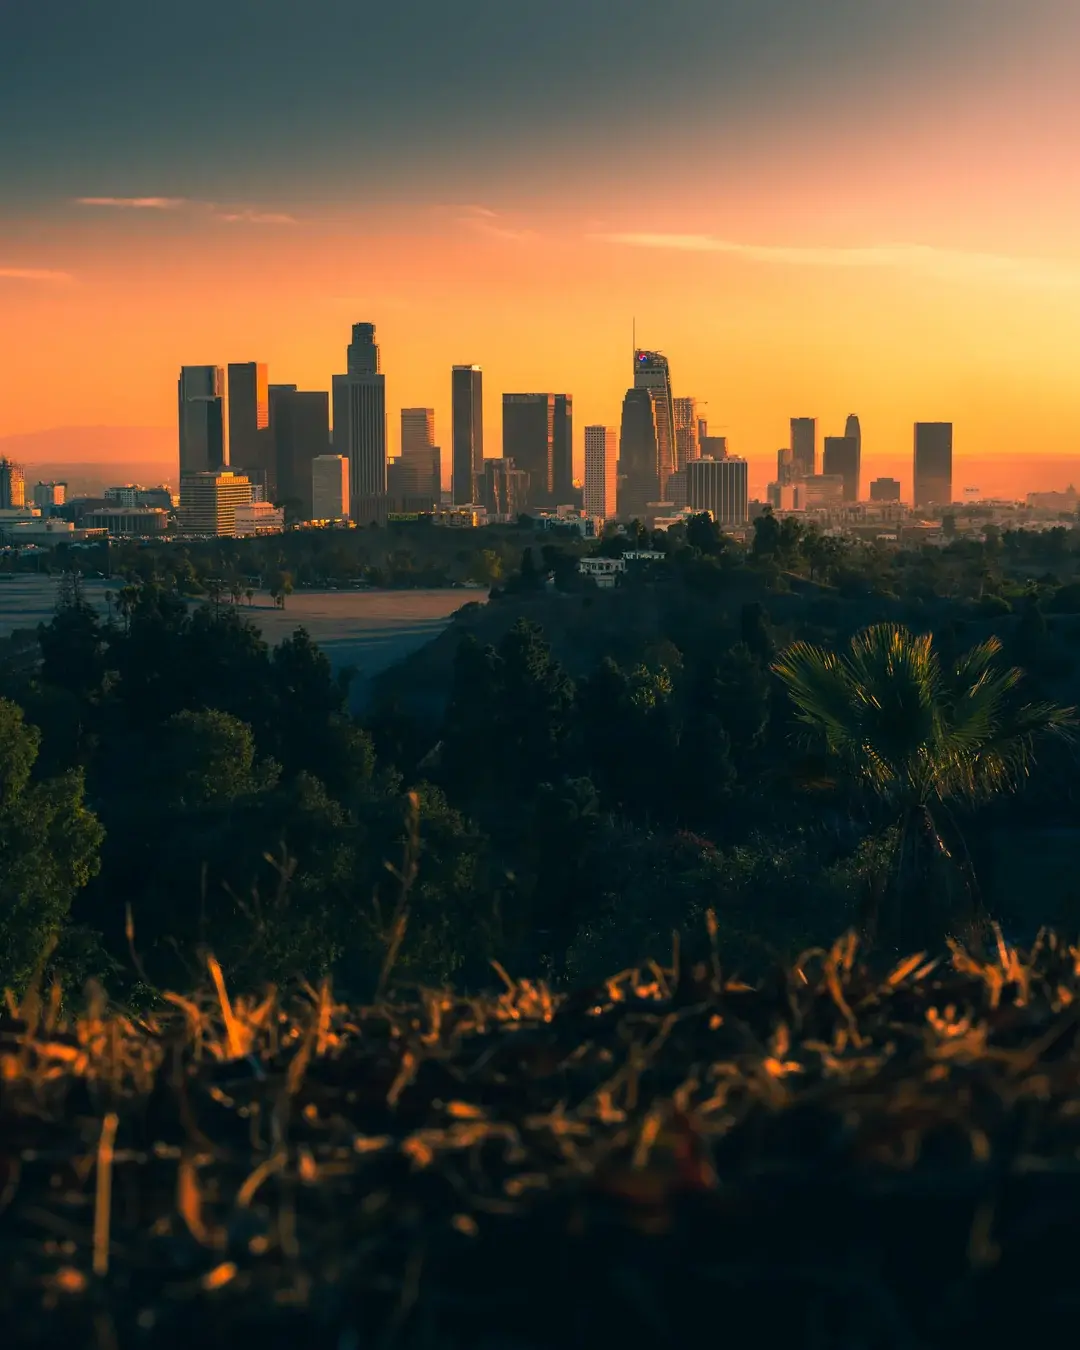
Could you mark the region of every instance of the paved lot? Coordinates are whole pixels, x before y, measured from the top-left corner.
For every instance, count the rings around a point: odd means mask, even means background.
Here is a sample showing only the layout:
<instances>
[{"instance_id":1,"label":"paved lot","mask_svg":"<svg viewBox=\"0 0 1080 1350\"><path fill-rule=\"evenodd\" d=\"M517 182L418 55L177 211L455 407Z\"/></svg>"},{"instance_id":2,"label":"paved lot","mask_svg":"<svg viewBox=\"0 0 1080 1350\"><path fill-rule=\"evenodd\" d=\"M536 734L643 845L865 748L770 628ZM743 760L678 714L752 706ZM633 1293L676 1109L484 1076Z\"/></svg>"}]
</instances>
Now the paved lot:
<instances>
[{"instance_id":1,"label":"paved lot","mask_svg":"<svg viewBox=\"0 0 1080 1350\"><path fill-rule=\"evenodd\" d=\"M269 642L276 643L303 625L336 667L354 666L361 684L429 641L445 628L453 612L469 602L484 598L485 592L465 589L423 591L300 591L287 598L285 610L276 609L268 595L257 596L251 608L242 600L240 610L258 624ZM58 580L46 576L18 575L11 581L0 581L0 638L17 629L32 629L52 616L57 596ZM106 613L106 592L116 592L122 583L90 580L83 582L86 599Z\"/></svg>"}]
</instances>

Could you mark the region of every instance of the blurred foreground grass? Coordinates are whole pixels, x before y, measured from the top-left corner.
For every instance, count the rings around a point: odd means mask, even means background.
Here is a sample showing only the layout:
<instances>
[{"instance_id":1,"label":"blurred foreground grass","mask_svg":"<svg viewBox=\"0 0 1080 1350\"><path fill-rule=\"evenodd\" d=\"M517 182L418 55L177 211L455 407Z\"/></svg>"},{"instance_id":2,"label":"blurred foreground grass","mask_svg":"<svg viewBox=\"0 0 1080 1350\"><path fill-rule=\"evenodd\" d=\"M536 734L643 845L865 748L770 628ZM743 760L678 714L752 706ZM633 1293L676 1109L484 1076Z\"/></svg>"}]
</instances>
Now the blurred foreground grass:
<instances>
[{"instance_id":1,"label":"blurred foreground grass","mask_svg":"<svg viewBox=\"0 0 1080 1350\"><path fill-rule=\"evenodd\" d=\"M472 999L424 989L367 1007L342 1006L326 986L231 996L213 958L200 994L164 997L165 1012L145 1019L110 1011L98 990L78 1017L65 1018L60 990L33 991L0 1022L0 1330L2 1345L235 1347L243 1336L262 1347L475 1347L680 1346L753 1337L755 1346L886 1347L1048 1344L1075 1330L1080 1309L1080 949L1047 934L1027 953L1004 944L985 962L955 947L937 960L916 954L889 972L866 967L851 936L752 989L726 977L720 955L690 969L652 965L565 996L504 975L502 992Z\"/></svg>"}]
</instances>

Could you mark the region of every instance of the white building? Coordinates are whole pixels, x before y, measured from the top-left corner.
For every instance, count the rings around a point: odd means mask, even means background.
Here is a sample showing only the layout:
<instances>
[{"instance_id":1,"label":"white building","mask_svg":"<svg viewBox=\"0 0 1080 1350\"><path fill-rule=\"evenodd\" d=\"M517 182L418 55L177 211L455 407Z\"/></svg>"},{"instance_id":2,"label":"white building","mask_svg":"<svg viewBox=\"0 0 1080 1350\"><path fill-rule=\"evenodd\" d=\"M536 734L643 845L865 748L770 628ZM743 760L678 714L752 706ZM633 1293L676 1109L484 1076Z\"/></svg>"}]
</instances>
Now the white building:
<instances>
[{"instance_id":1,"label":"white building","mask_svg":"<svg viewBox=\"0 0 1080 1350\"><path fill-rule=\"evenodd\" d=\"M585 445L583 507L586 515L600 518L605 521L614 517L617 510L617 477L618 437L616 428L599 425L585 427Z\"/></svg>"},{"instance_id":2,"label":"white building","mask_svg":"<svg viewBox=\"0 0 1080 1350\"><path fill-rule=\"evenodd\" d=\"M279 508L266 501L257 500L239 503L235 506L235 522L234 533L235 537L244 537L282 532L284 528L284 508Z\"/></svg>"},{"instance_id":3,"label":"white building","mask_svg":"<svg viewBox=\"0 0 1080 1350\"><path fill-rule=\"evenodd\" d=\"M337 454L316 456L312 462L312 516L313 520L335 521L347 518L350 510L349 475L349 463L347 457Z\"/></svg>"}]
</instances>

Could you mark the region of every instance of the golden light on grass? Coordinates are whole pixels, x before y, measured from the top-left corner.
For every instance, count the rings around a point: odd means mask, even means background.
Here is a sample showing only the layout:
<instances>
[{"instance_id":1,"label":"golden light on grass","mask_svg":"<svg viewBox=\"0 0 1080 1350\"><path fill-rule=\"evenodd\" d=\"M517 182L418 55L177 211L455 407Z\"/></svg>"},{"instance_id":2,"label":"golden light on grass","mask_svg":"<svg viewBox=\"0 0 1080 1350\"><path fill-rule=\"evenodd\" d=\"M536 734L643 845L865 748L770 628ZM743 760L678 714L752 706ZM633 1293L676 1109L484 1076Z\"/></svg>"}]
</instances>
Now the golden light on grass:
<instances>
[{"instance_id":1,"label":"golden light on grass","mask_svg":"<svg viewBox=\"0 0 1080 1350\"><path fill-rule=\"evenodd\" d=\"M93 1271L96 1276L103 1277L108 1273L109 1261L113 1155L119 1120L116 1112L110 1112L104 1117L97 1154L96 1188L93 1233Z\"/></svg>"}]
</instances>

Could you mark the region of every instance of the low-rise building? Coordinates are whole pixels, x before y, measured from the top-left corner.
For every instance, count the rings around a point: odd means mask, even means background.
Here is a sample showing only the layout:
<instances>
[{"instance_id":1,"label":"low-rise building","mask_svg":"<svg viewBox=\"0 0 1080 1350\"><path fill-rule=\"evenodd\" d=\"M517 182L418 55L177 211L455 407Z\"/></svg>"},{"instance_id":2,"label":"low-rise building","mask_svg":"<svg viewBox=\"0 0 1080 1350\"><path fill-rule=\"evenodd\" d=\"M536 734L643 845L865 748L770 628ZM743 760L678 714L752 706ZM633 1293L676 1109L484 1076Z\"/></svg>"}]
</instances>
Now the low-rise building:
<instances>
[{"instance_id":1,"label":"low-rise building","mask_svg":"<svg viewBox=\"0 0 1080 1350\"><path fill-rule=\"evenodd\" d=\"M235 508L235 520L234 533L235 537L248 537L282 532L285 527L285 509L263 500L254 500L250 502L239 502Z\"/></svg>"},{"instance_id":2,"label":"low-rise building","mask_svg":"<svg viewBox=\"0 0 1080 1350\"><path fill-rule=\"evenodd\" d=\"M160 508L141 508L116 506L87 512L82 517L82 526L92 529L104 529L109 535L117 537L145 537L165 534L170 512Z\"/></svg>"}]
</instances>

